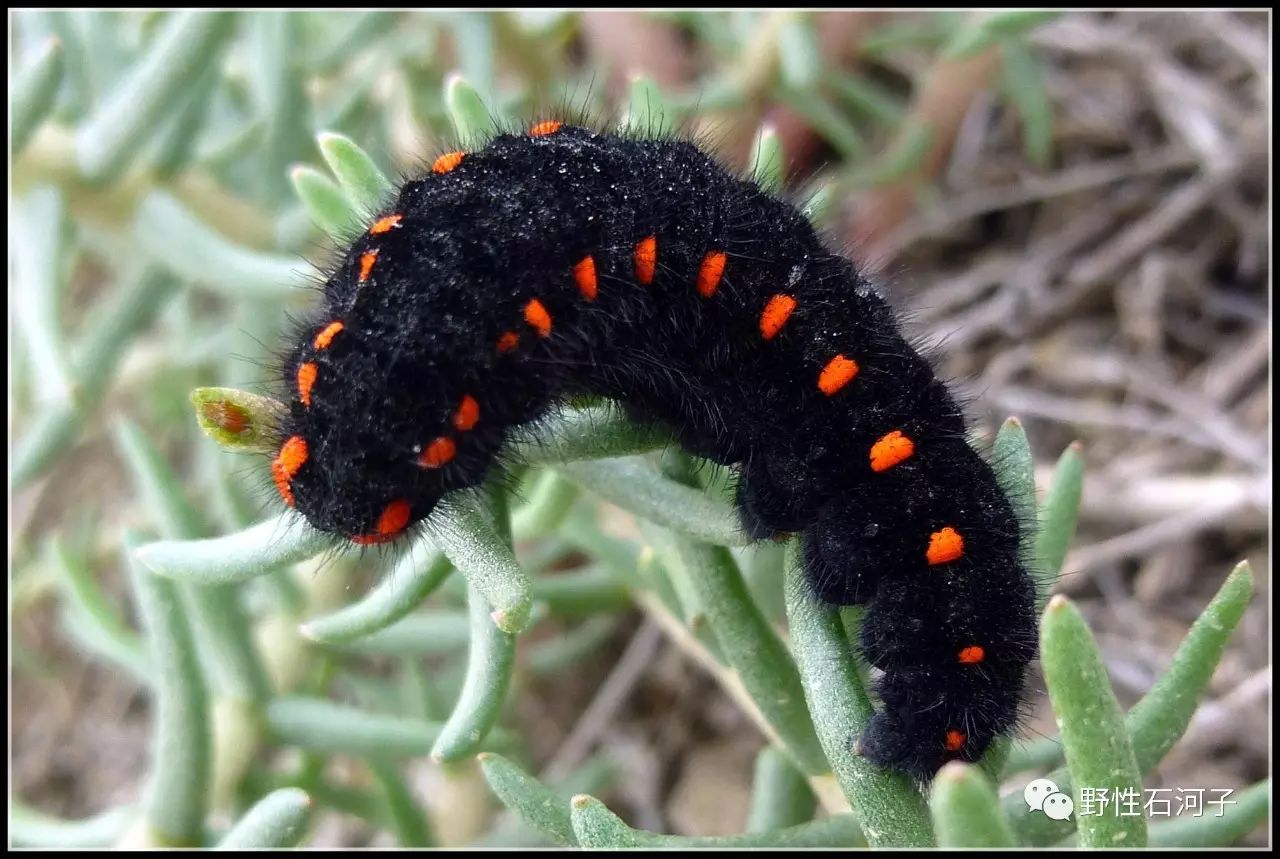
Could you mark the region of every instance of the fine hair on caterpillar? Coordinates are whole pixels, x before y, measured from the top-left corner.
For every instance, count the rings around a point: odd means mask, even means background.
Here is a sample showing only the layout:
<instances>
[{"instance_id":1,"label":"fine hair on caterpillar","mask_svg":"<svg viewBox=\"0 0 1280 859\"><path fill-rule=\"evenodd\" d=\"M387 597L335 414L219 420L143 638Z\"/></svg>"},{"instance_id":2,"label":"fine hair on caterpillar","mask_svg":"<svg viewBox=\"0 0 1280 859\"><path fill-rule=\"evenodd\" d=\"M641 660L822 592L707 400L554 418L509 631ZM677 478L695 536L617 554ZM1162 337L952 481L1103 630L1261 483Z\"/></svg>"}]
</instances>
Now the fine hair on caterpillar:
<instances>
[{"instance_id":1,"label":"fine hair on caterpillar","mask_svg":"<svg viewBox=\"0 0 1280 859\"><path fill-rule=\"evenodd\" d=\"M737 503L745 530L756 539L801 534L806 576L815 598L838 605L867 604L859 647L875 669L882 707L856 742L859 752L875 763L927 781L948 759L974 760L1016 725L1026 666L1035 655L1034 584L1020 552L1025 531L989 462L968 443L962 409L918 349L903 336L897 315L849 259L830 250L797 208L725 169L694 143L674 136L605 133L546 118L480 145L441 153L353 238L324 283L322 306L301 322L282 363L288 403L270 473L281 499L315 527L365 547L394 541L427 516L448 493L483 483L515 432L575 395L613 399L638 420L669 424L681 447L737 472Z\"/></svg>"}]
</instances>

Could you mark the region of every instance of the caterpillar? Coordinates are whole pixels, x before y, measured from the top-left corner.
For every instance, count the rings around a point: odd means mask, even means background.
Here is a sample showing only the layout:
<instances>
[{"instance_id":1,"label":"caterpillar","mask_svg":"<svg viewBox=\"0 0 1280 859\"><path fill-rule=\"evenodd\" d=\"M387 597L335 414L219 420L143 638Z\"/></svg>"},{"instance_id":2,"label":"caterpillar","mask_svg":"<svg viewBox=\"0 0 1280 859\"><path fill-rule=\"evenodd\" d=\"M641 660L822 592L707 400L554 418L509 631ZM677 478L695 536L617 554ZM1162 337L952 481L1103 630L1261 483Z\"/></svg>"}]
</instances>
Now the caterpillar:
<instances>
[{"instance_id":1,"label":"caterpillar","mask_svg":"<svg viewBox=\"0 0 1280 859\"><path fill-rule=\"evenodd\" d=\"M737 470L736 501L745 530L756 539L802 534L806 578L816 599L838 605L867 604L858 646L880 675L875 685L882 706L852 748L873 763L927 782L948 759L975 760L1017 721L1025 669L1035 654L1034 585L1018 551L1022 528L989 463L967 443L965 418L949 389L901 332L895 313L847 257L828 249L800 210L732 173L691 141L609 134L549 119L518 133L501 133L477 150L446 152L397 196L348 247L323 285L323 307L302 325L283 362L289 402L271 471L279 496L315 527L364 546L390 542L428 515L445 494L485 480L509 433L572 396L613 398L638 419L665 421L688 451Z\"/></svg>"}]
</instances>

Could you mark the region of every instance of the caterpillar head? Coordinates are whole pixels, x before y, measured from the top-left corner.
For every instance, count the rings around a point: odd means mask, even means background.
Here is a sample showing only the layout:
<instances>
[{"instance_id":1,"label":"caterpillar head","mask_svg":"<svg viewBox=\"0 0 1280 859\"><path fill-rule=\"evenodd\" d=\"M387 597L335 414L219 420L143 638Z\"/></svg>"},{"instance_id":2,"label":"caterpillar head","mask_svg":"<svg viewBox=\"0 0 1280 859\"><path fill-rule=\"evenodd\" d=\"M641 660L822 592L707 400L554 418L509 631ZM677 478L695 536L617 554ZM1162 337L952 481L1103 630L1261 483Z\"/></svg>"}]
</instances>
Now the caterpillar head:
<instances>
[{"instance_id":1,"label":"caterpillar head","mask_svg":"<svg viewBox=\"0 0 1280 859\"><path fill-rule=\"evenodd\" d=\"M462 454L459 434L474 427L479 420L479 403L473 396L453 397L429 360L412 358L391 339L352 315L345 321L332 320L307 327L285 363L284 380L291 393L287 415L281 420L279 444L270 469L280 498L317 528L363 545L389 542L429 514L446 491L472 483L477 470L471 456Z\"/></svg>"}]
</instances>

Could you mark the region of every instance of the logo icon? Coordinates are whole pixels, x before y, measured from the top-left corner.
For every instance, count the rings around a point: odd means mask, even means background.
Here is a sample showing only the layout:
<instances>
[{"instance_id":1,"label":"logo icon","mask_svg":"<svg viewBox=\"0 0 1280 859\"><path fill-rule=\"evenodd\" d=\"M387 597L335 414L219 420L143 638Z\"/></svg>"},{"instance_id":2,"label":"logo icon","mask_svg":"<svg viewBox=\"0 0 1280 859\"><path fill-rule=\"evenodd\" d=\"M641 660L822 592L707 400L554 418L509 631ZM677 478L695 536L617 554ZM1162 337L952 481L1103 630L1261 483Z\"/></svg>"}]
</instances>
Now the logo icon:
<instances>
[{"instance_id":1,"label":"logo icon","mask_svg":"<svg viewBox=\"0 0 1280 859\"><path fill-rule=\"evenodd\" d=\"M1058 786L1051 780L1042 778L1030 782L1024 790L1024 799L1031 811L1042 811L1046 816L1056 820L1068 820L1074 810L1074 803L1071 797L1061 792Z\"/></svg>"}]
</instances>

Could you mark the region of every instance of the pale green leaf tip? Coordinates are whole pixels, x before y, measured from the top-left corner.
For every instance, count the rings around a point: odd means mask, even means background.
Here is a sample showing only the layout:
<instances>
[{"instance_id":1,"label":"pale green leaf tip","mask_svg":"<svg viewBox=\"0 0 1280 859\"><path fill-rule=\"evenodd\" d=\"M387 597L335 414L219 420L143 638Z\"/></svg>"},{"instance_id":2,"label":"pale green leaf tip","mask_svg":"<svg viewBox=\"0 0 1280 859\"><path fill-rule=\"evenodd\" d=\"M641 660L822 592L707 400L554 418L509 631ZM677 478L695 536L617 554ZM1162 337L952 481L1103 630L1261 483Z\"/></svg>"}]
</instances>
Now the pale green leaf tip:
<instances>
[{"instance_id":1,"label":"pale green leaf tip","mask_svg":"<svg viewBox=\"0 0 1280 859\"><path fill-rule=\"evenodd\" d=\"M1255 586L1255 582L1250 561L1244 559L1237 563L1228 576L1228 580L1233 580L1242 579L1246 581L1250 593L1253 593Z\"/></svg>"},{"instance_id":2,"label":"pale green leaf tip","mask_svg":"<svg viewBox=\"0 0 1280 859\"><path fill-rule=\"evenodd\" d=\"M135 560L143 565L150 571L154 573L155 571L148 558L153 557L153 553L149 551L153 544L144 544L133 549L132 555Z\"/></svg>"},{"instance_id":3,"label":"pale green leaf tip","mask_svg":"<svg viewBox=\"0 0 1280 859\"><path fill-rule=\"evenodd\" d=\"M939 784L946 783L960 783L968 779L970 773L971 767L963 762L957 761L951 761L944 765L939 771L935 779Z\"/></svg>"},{"instance_id":4,"label":"pale green leaf tip","mask_svg":"<svg viewBox=\"0 0 1280 859\"><path fill-rule=\"evenodd\" d=\"M277 426L286 409L282 403L272 398L232 388L214 387L201 387L191 391L189 398L195 410L198 425L203 432L225 449L238 452L269 452L274 444L273 427Z\"/></svg>"},{"instance_id":5,"label":"pale green leaf tip","mask_svg":"<svg viewBox=\"0 0 1280 859\"><path fill-rule=\"evenodd\" d=\"M530 601L525 601L509 608L496 610L489 614L495 625L501 630L509 634L517 634L525 630L529 624L532 617L532 607Z\"/></svg>"}]
</instances>

